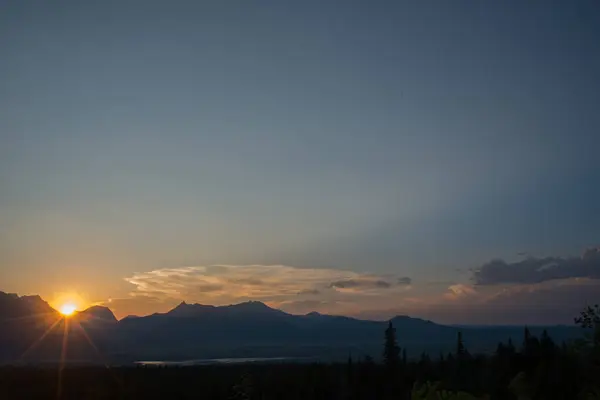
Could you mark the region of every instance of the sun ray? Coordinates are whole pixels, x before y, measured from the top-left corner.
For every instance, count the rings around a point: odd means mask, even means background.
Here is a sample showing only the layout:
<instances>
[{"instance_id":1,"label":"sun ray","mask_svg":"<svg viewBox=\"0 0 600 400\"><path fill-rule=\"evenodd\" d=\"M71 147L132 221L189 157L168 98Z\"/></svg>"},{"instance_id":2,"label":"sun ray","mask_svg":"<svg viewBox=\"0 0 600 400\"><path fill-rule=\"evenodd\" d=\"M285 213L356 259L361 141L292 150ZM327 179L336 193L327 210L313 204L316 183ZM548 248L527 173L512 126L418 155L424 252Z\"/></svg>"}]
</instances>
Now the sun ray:
<instances>
[{"instance_id":1,"label":"sun ray","mask_svg":"<svg viewBox=\"0 0 600 400\"><path fill-rule=\"evenodd\" d=\"M90 345L94 350L96 354L107 370L109 370L112 376L116 382L121 386L122 382L111 369L106 360L98 348L93 342L91 338L86 331L84 326L77 321L75 321L77 327Z\"/></svg>"},{"instance_id":2,"label":"sun ray","mask_svg":"<svg viewBox=\"0 0 600 400\"><path fill-rule=\"evenodd\" d=\"M68 330L69 323L69 319L64 318L64 328L62 341L61 352L60 360L58 370L57 396L57 400L61 398L62 392L62 378L63 370L65 366L65 361L67 352L69 329Z\"/></svg>"},{"instance_id":3,"label":"sun ray","mask_svg":"<svg viewBox=\"0 0 600 400\"><path fill-rule=\"evenodd\" d=\"M19 360L23 359L26 355L42 342L46 337L59 323L62 319L63 318L58 318L42 335L27 348L19 358Z\"/></svg>"},{"instance_id":4,"label":"sun ray","mask_svg":"<svg viewBox=\"0 0 600 400\"><path fill-rule=\"evenodd\" d=\"M81 318L81 319L90 320L101 322L102 322L106 323L107 321L106 319L95 316L93 315L87 314L86 313L85 318Z\"/></svg>"},{"instance_id":5,"label":"sun ray","mask_svg":"<svg viewBox=\"0 0 600 400\"><path fill-rule=\"evenodd\" d=\"M90 345L95 351L100 358L102 358L102 357L99 350L87 333L87 332L83 326L77 321L75 321L75 324L78 330L79 330Z\"/></svg>"},{"instance_id":6,"label":"sun ray","mask_svg":"<svg viewBox=\"0 0 600 400\"><path fill-rule=\"evenodd\" d=\"M54 312L48 312L46 313L40 313L23 316L10 318L3 319L0 323L8 323L18 321L33 319L35 319L46 316L53 316L57 314Z\"/></svg>"}]
</instances>

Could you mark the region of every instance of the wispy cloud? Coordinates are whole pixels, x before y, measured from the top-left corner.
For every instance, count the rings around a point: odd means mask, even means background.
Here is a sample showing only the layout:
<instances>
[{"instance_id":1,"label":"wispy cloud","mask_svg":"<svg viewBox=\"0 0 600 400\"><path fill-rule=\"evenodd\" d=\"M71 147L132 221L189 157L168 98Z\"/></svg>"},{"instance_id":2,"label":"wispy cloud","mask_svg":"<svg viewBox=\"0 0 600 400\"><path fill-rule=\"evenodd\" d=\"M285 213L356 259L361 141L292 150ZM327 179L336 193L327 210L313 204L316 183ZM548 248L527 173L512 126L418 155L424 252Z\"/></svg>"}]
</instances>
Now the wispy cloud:
<instances>
[{"instance_id":1,"label":"wispy cloud","mask_svg":"<svg viewBox=\"0 0 600 400\"><path fill-rule=\"evenodd\" d=\"M329 288L342 289L356 289L360 290L375 289L387 289L392 287L392 283L384 280L379 279L365 278L359 279L349 279L332 282L328 285Z\"/></svg>"},{"instance_id":2,"label":"wispy cloud","mask_svg":"<svg viewBox=\"0 0 600 400\"><path fill-rule=\"evenodd\" d=\"M280 265L214 265L163 269L135 274L125 280L135 286L135 290L131 293L131 297L145 297L186 300L184 301L214 304L229 304L249 300L260 300L291 311L305 310L313 304L317 311L332 312L340 304L346 305L345 310L360 299L360 303L375 306L400 295L411 289L411 278L388 275L365 274L352 271L333 269L303 268ZM298 296L311 296L311 300L299 300Z\"/></svg>"},{"instance_id":3,"label":"wispy cloud","mask_svg":"<svg viewBox=\"0 0 600 400\"><path fill-rule=\"evenodd\" d=\"M298 295L318 295L322 292L320 290L314 289L305 289L307 290L303 290L299 292L298 291Z\"/></svg>"}]
</instances>

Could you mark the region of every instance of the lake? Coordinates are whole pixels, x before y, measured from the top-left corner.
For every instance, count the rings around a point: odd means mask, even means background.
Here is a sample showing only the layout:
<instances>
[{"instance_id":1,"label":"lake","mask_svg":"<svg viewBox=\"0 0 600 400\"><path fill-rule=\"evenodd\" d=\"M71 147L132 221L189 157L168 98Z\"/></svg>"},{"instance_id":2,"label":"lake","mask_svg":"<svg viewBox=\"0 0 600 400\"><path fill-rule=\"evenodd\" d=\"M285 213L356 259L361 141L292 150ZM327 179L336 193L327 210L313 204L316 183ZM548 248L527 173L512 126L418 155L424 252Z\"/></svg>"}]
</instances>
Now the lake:
<instances>
[{"instance_id":1,"label":"lake","mask_svg":"<svg viewBox=\"0 0 600 400\"><path fill-rule=\"evenodd\" d=\"M268 363L291 362L314 361L314 358L288 357L272 357L262 358L259 357L255 358L228 358L206 359L200 359L181 361L136 361L134 364L148 366L188 366L211 365L225 365L232 364L255 363Z\"/></svg>"}]
</instances>

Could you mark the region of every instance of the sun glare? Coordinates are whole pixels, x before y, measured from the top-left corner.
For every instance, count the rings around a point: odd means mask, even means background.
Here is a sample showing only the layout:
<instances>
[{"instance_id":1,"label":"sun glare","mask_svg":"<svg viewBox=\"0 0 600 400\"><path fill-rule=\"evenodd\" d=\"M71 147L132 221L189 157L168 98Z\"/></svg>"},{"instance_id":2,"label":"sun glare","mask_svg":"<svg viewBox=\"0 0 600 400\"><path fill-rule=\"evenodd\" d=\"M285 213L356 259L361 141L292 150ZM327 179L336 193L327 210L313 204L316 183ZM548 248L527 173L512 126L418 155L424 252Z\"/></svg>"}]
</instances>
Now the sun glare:
<instances>
[{"instance_id":1,"label":"sun glare","mask_svg":"<svg viewBox=\"0 0 600 400\"><path fill-rule=\"evenodd\" d=\"M63 305L62 305L59 310L61 314L62 314L65 316L69 316L73 314L76 310L76 306L73 304L68 303Z\"/></svg>"},{"instance_id":2,"label":"sun glare","mask_svg":"<svg viewBox=\"0 0 600 400\"><path fill-rule=\"evenodd\" d=\"M53 299L50 304L54 309L59 311L63 316L70 316L74 314L77 310L83 310L88 303L87 299L83 297L77 292L72 290L56 293L54 294Z\"/></svg>"}]
</instances>

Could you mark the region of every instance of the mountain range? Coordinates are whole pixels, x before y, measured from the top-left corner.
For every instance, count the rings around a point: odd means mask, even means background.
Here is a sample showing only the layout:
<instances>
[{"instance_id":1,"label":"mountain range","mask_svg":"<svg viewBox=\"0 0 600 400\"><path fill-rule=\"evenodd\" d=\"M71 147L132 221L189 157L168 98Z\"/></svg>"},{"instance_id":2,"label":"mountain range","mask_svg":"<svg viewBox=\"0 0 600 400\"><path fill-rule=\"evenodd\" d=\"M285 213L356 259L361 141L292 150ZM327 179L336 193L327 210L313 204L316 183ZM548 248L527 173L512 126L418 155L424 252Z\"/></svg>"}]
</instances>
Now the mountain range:
<instances>
[{"instance_id":1,"label":"mountain range","mask_svg":"<svg viewBox=\"0 0 600 400\"><path fill-rule=\"evenodd\" d=\"M344 359L351 355L359 358L368 355L376 359L380 356L387 321L370 321L341 316L324 315L314 312L304 315L293 315L255 301L226 306L217 306L182 303L168 312L117 320L109 307L93 306L66 319L39 296L22 296L0 292L0 361L35 363L46 361L53 362L63 357L72 362L128 363L139 360L180 360L233 357L307 357L328 360ZM522 341L523 327L464 327L448 326L417 318L398 316L391 320L396 330L399 345L407 350L409 357L425 352L434 355L453 350L458 332L462 333L466 345L472 353L493 351L499 342L511 338L517 347ZM532 334L539 335L544 328L557 343L579 337L582 332L575 326L529 327Z\"/></svg>"}]
</instances>

